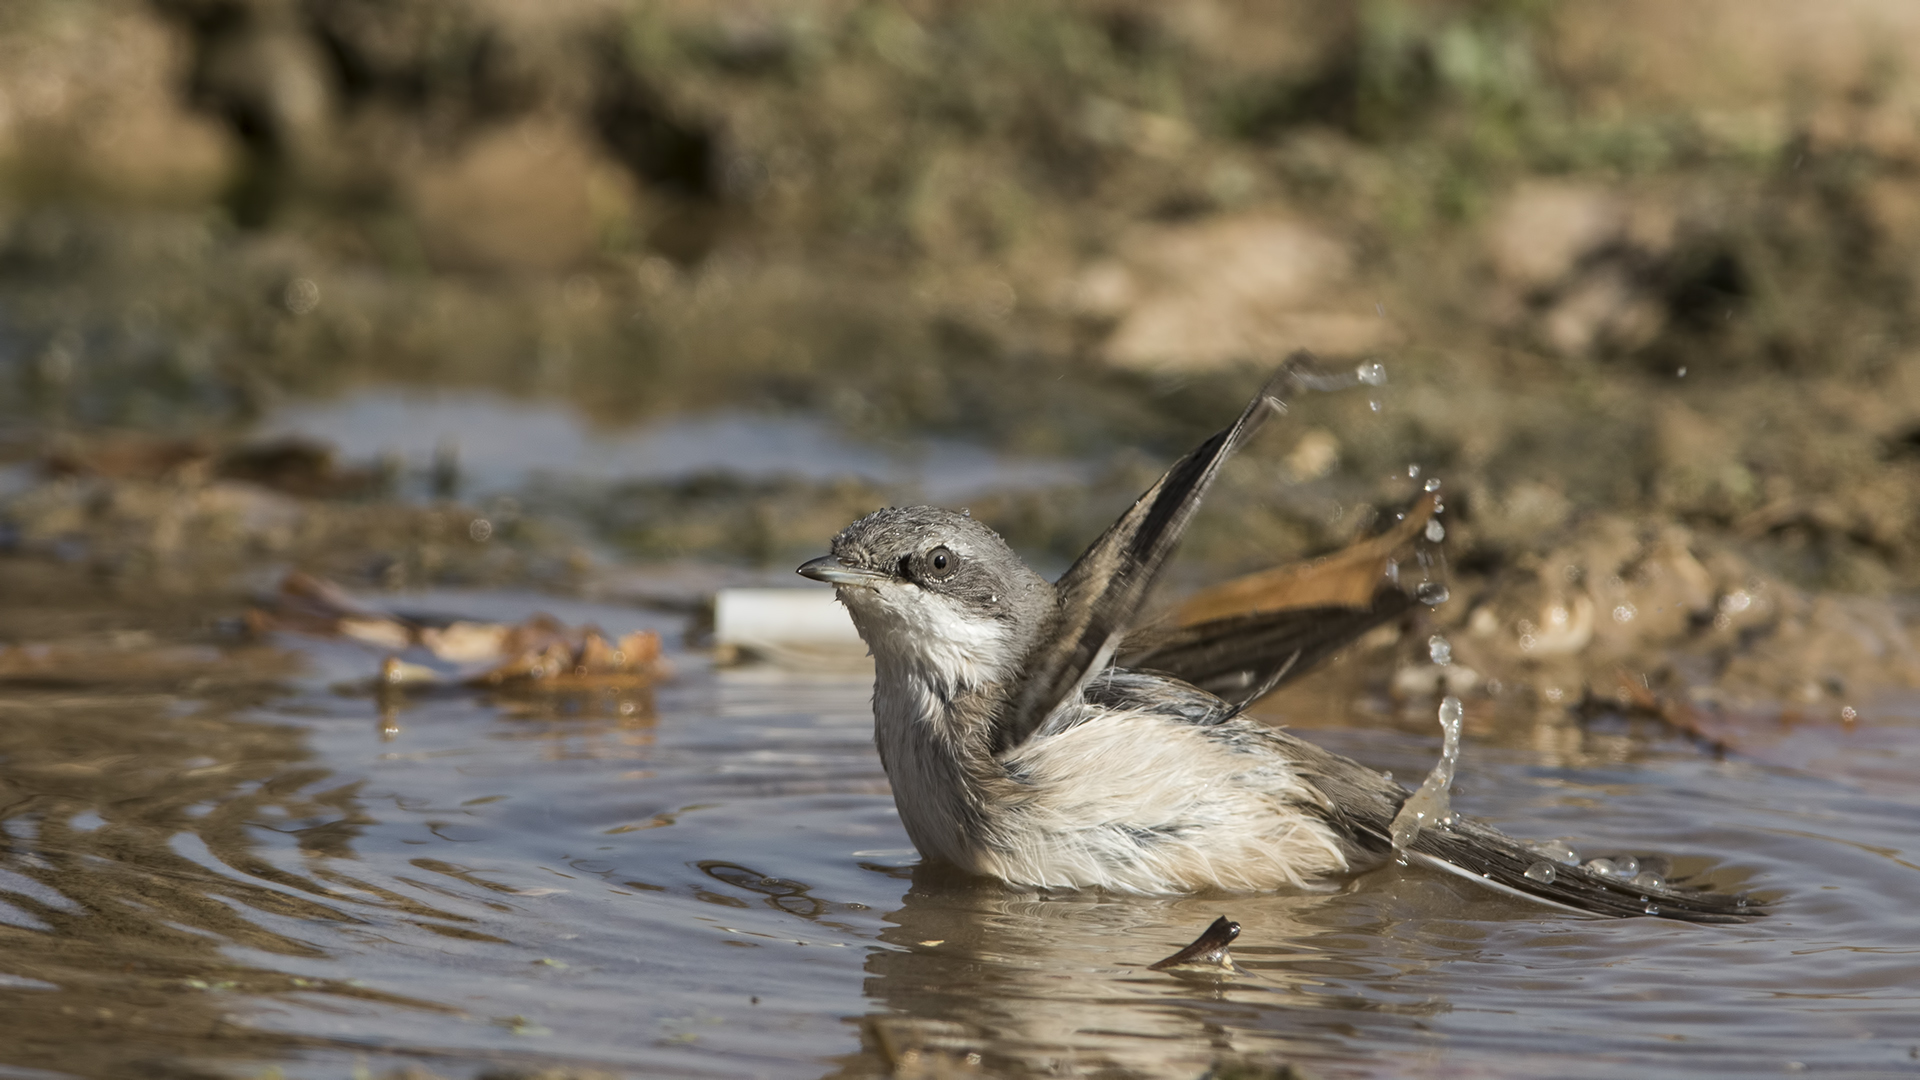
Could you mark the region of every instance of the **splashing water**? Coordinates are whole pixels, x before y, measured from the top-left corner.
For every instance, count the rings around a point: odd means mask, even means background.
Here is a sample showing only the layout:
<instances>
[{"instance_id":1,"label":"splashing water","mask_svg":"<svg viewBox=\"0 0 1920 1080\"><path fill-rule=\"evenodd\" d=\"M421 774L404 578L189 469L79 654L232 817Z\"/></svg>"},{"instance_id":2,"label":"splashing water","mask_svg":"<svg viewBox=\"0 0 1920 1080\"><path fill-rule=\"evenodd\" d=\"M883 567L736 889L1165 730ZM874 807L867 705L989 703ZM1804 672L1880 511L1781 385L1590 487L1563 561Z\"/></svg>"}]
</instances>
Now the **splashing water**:
<instances>
[{"instance_id":1,"label":"splashing water","mask_svg":"<svg viewBox=\"0 0 1920 1080\"><path fill-rule=\"evenodd\" d=\"M1418 790L1406 800L1390 826L1390 837L1396 853L1402 851L1416 839L1424 827L1452 820L1449 791L1458 761L1463 708L1458 698L1450 695L1442 701L1437 715L1444 732L1441 757Z\"/></svg>"},{"instance_id":2,"label":"splashing water","mask_svg":"<svg viewBox=\"0 0 1920 1080\"><path fill-rule=\"evenodd\" d=\"M1428 644L1430 661L1435 665L1446 666L1451 664L1452 660L1450 643L1443 635L1435 634L1430 637Z\"/></svg>"}]
</instances>

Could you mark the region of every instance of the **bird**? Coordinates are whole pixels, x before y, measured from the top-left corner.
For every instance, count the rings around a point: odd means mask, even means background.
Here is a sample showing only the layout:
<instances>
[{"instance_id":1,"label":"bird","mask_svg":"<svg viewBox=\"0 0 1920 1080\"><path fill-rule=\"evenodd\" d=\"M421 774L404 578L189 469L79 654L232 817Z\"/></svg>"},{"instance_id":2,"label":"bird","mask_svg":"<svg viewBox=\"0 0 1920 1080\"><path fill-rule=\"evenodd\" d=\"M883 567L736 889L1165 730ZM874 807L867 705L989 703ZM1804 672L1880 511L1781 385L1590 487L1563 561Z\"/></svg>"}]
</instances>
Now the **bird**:
<instances>
[{"instance_id":1,"label":"bird","mask_svg":"<svg viewBox=\"0 0 1920 1080\"><path fill-rule=\"evenodd\" d=\"M1368 609L1241 613L1184 629L1171 641L1136 649L1128 638L1177 543L1225 461L1297 392L1351 384L1300 352L1281 366L1230 425L1175 462L1053 583L1029 567L996 532L969 514L930 506L889 507L852 522L797 573L832 585L873 658L875 742L906 831L923 858L1026 889L1098 889L1137 895L1325 889L1396 860L1448 872L1507 893L1585 914L1734 923L1763 913L1758 902L1643 875L1629 880L1577 860L1555 859L1485 824L1457 814L1396 837L1395 818L1412 794L1388 776L1245 714L1246 705L1369 628L1400 615L1423 598L1385 580Z\"/></svg>"}]
</instances>

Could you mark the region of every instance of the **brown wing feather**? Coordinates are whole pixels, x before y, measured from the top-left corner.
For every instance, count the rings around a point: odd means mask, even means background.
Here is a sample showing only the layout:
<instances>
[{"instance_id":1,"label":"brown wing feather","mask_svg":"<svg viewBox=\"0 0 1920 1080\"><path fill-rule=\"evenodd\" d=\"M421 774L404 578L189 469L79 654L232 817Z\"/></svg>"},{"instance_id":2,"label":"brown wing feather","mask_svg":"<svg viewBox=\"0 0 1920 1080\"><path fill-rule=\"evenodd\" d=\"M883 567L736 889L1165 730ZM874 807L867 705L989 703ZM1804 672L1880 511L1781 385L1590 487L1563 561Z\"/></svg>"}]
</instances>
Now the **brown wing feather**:
<instances>
[{"instance_id":1,"label":"brown wing feather","mask_svg":"<svg viewBox=\"0 0 1920 1080\"><path fill-rule=\"evenodd\" d=\"M1371 604L1364 607L1328 606L1239 614L1159 633L1149 646L1137 650L1122 648L1119 661L1124 667L1165 672L1214 693L1232 704L1242 705L1305 673L1372 628L1398 617L1418 604L1414 595L1389 584L1378 589Z\"/></svg>"}]
</instances>

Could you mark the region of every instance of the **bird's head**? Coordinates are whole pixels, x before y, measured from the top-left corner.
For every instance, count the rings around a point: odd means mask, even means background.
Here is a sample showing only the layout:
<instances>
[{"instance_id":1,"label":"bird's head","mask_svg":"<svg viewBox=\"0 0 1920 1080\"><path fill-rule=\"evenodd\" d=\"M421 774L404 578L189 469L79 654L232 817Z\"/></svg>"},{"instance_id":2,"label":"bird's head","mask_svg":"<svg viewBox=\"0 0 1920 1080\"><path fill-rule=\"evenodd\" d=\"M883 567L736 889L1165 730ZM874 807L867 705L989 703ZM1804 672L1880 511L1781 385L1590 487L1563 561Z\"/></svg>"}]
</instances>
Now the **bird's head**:
<instances>
[{"instance_id":1,"label":"bird's head","mask_svg":"<svg viewBox=\"0 0 1920 1080\"><path fill-rule=\"evenodd\" d=\"M831 554L811 561L797 569L801 575L833 584L879 665L917 667L955 689L982 685L1011 675L1051 618L1054 605L1053 587L1026 565L995 532L966 515L930 506L881 509L849 526L831 541Z\"/></svg>"}]
</instances>

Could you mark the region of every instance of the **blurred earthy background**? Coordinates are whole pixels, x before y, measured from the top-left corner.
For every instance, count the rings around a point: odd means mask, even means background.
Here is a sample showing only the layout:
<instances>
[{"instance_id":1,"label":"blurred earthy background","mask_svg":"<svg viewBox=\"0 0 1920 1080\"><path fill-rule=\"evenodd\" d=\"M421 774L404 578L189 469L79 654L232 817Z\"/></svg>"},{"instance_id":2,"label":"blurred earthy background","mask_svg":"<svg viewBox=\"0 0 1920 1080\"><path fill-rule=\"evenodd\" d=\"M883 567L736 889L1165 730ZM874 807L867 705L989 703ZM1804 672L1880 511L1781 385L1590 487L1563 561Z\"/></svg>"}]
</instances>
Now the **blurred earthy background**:
<instances>
[{"instance_id":1,"label":"blurred earthy background","mask_svg":"<svg viewBox=\"0 0 1920 1080\"><path fill-rule=\"evenodd\" d=\"M1901 0L1131 2L724 3L683 0L11 0L0 8L0 544L15 582L46 572L145 598L244 588L292 566L366 586L530 584L679 603L720 581L782 577L857 513L909 497L967 505L1056 570L1175 454L1226 420L1276 360L1302 345L1338 364L1384 363L1387 386L1303 403L1228 479L1187 547L1189 584L1330 550L1377 529L1429 479L1441 478L1455 601L1435 615L1480 685L1560 695L1607 687L1623 663L1678 695L1751 697L1844 716L1867 687L1920 685L1902 597L1920 575L1920 6Z\"/></svg>"}]
</instances>

